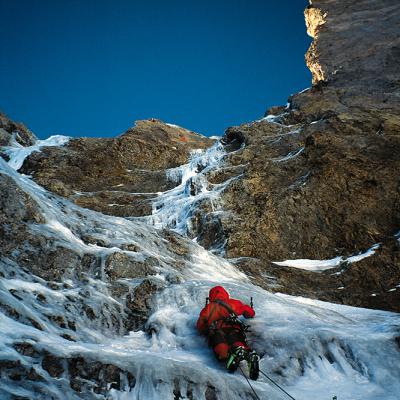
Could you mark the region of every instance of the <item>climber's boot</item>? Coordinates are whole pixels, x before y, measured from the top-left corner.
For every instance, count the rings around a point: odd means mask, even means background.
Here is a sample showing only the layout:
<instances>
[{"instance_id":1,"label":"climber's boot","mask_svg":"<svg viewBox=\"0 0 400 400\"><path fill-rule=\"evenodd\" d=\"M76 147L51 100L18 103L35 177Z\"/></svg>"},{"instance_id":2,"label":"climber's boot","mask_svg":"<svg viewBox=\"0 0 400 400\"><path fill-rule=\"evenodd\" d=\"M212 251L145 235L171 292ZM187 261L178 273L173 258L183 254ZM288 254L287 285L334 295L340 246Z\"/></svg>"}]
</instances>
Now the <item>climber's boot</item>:
<instances>
[{"instance_id":1,"label":"climber's boot","mask_svg":"<svg viewBox=\"0 0 400 400\"><path fill-rule=\"evenodd\" d=\"M257 353L253 350L250 352L248 352L247 356L247 360L249 372L249 378L253 380L257 380L259 376L259 357Z\"/></svg>"},{"instance_id":2,"label":"climber's boot","mask_svg":"<svg viewBox=\"0 0 400 400\"><path fill-rule=\"evenodd\" d=\"M247 351L246 351L244 347L240 346L235 348L234 348L232 352L230 352L226 366L227 370L231 373L235 372L238 367L240 362L244 359L245 359Z\"/></svg>"}]
</instances>

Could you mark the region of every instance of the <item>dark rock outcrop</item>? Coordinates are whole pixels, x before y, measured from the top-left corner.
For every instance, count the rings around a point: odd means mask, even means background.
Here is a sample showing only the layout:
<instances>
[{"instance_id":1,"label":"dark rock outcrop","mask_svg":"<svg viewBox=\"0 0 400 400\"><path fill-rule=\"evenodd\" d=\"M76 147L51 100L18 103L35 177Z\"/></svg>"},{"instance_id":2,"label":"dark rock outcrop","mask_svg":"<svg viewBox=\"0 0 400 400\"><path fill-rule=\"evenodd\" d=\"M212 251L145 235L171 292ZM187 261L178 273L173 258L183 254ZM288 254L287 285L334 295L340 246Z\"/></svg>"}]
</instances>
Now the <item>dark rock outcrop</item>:
<instances>
[{"instance_id":1,"label":"dark rock outcrop","mask_svg":"<svg viewBox=\"0 0 400 400\"><path fill-rule=\"evenodd\" d=\"M70 199L80 206L116 216L141 216L151 214L151 200L157 193L173 187L176 183L169 181L166 174L166 170L186 163L192 149L209 147L214 141L191 131L153 119L151 120L137 121L135 126L117 138L107 139L88 138L72 139L64 147L48 147L32 154L24 163L20 172L32 175L35 181L49 190Z\"/></svg>"},{"instance_id":2,"label":"dark rock outcrop","mask_svg":"<svg viewBox=\"0 0 400 400\"><path fill-rule=\"evenodd\" d=\"M2 368L2 379L17 382L23 382L24 386L34 391L43 398L56 398L51 390L47 390L45 384L46 374L61 381L60 385L65 385L65 389L71 387L77 394L86 393L85 398L95 399L99 397L95 395L107 395L110 389L130 391L136 384L135 377L129 372L123 370L115 365L97 361L77 356L72 358L66 359L42 350L36 349L34 345L21 344L15 344L15 348L25 361L1 361L0 365ZM34 367L26 367L33 359ZM28 399L24 396L19 398Z\"/></svg>"},{"instance_id":3,"label":"dark rock outcrop","mask_svg":"<svg viewBox=\"0 0 400 400\"><path fill-rule=\"evenodd\" d=\"M5 114L0 112L0 146L7 146L12 144L13 139L18 143L23 146L29 146L33 144L37 138L26 126L21 123L14 122L14 121L8 118Z\"/></svg>"}]
</instances>

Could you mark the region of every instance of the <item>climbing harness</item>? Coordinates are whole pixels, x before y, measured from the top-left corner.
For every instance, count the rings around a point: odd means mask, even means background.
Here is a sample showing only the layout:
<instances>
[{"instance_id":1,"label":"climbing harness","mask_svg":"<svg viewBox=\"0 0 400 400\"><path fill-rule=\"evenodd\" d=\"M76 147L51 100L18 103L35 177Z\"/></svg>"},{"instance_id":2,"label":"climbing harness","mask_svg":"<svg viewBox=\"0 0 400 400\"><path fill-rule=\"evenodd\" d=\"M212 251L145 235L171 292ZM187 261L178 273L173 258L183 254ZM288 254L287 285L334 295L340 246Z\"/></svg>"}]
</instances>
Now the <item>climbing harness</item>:
<instances>
[{"instance_id":1,"label":"climbing harness","mask_svg":"<svg viewBox=\"0 0 400 400\"><path fill-rule=\"evenodd\" d=\"M217 303L223 307L228 311L229 315L230 316L226 317L213 321L213 323L209 325L209 330L212 331L213 329L217 329L218 325L218 323L222 321L223 322L229 325L235 325L239 326L242 331L246 333L250 331L250 326L245 324L243 321L241 321L229 305L218 299L212 301L213 303ZM206 305L208 305L209 299L207 296L206 301Z\"/></svg>"}]
</instances>

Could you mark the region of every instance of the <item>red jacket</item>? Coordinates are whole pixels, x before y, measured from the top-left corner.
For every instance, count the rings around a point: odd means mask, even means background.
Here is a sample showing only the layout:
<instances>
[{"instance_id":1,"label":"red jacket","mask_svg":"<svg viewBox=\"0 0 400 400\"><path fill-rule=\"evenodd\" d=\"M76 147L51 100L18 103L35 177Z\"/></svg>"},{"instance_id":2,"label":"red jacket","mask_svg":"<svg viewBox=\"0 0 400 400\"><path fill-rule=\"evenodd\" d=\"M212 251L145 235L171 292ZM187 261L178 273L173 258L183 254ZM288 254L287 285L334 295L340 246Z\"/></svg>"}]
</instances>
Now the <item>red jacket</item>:
<instances>
[{"instance_id":1,"label":"red jacket","mask_svg":"<svg viewBox=\"0 0 400 400\"><path fill-rule=\"evenodd\" d=\"M246 318L251 318L255 316L254 309L238 300L229 298L229 295L225 289L221 286L216 286L210 290L209 295L210 303L201 310L197 323L197 328L201 334L206 334L210 326L214 321L223 319L229 316L229 311L222 305L215 302L215 300L219 300L232 309L232 310L237 316L242 315Z\"/></svg>"}]
</instances>

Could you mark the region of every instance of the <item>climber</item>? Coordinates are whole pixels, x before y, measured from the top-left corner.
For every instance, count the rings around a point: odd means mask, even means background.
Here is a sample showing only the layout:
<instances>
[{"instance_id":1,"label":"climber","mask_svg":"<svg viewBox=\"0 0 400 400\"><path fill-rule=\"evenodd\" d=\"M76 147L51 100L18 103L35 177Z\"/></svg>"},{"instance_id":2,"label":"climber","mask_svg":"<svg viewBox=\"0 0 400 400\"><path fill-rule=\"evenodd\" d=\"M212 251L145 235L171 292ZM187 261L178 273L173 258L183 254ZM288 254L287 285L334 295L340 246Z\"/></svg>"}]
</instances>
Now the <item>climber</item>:
<instances>
[{"instance_id":1,"label":"climber","mask_svg":"<svg viewBox=\"0 0 400 400\"><path fill-rule=\"evenodd\" d=\"M208 336L208 340L209 346L213 348L214 353L219 360L227 360L226 368L229 372L233 372L238 368L240 361L244 360L248 361L250 379L257 379L259 371L259 357L255 351L250 349L247 343L245 332L247 327L238 318L241 314L246 318L253 318L255 315L254 309L238 300L230 298L228 292L221 286L216 286L211 289L209 293L209 301L200 313L197 323L197 329L202 334Z\"/></svg>"}]
</instances>

